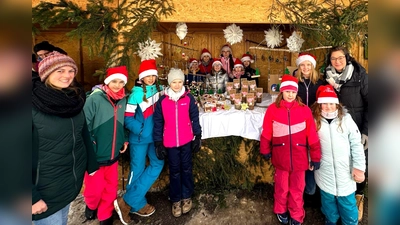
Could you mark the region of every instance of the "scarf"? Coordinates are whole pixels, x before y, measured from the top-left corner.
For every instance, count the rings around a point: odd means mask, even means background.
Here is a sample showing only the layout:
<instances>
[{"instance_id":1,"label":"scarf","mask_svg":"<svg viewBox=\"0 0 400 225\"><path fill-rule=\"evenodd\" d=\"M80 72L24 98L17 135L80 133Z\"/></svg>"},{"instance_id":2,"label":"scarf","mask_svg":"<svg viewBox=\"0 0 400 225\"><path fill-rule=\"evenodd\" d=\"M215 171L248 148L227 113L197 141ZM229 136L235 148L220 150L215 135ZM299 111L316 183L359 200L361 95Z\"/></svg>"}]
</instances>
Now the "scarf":
<instances>
[{"instance_id":1,"label":"scarf","mask_svg":"<svg viewBox=\"0 0 400 225\"><path fill-rule=\"evenodd\" d=\"M336 110L333 112L326 112L321 110L321 116L327 119L333 119L337 117L338 115L338 110Z\"/></svg>"},{"instance_id":2,"label":"scarf","mask_svg":"<svg viewBox=\"0 0 400 225\"><path fill-rule=\"evenodd\" d=\"M236 79L240 79L241 77L244 73L244 71L233 71L232 74L233 72L233 77L231 78Z\"/></svg>"},{"instance_id":3,"label":"scarf","mask_svg":"<svg viewBox=\"0 0 400 225\"><path fill-rule=\"evenodd\" d=\"M168 88L166 91L167 96L168 95L170 100L177 102L185 92L185 88L183 86L180 91L176 92L171 89L172 88Z\"/></svg>"},{"instance_id":4,"label":"scarf","mask_svg":"<svg viewBox=\"0 0 400 225\"><path fill-rule=\"evenodd\" d=\"M122 88L117 92L112 91L109 87L108 85L104 85L103 84L102 89L107 95L108 96L113 99L115 100L119 100L125 97L125 90L126 89Z\"/></svg>"},{"instance_id":5,"label":"scarf","mask_svg":"<svg viewBox=\"0 0 400 225\"><path fill-rule=\"evenodd\" d=\"M341 74L337 73L334 67L330 65L326 68L326 74L327 76L326 81L330 84L339 92L342 85L351 79L354 69L354 67L351 63L347 65L344 70Z\"/></svg>"},{"instance_id":6,"label":"scarf","mask_svg":"<svg viewBox=\"0 0 400 225\"><path fill-rule=\"evenodd\" d=\"M78 83L74 81L78 87L77 92L72 89L65 89L59 90L48 87L42 82L38 79L32 80L33 84L32 91L32 105L37 109L42 112L53 115L61 117L66 118L72 117L78 115L82 111L86 98L85 93L82 87Z\"/></svg>"}]
</instances>

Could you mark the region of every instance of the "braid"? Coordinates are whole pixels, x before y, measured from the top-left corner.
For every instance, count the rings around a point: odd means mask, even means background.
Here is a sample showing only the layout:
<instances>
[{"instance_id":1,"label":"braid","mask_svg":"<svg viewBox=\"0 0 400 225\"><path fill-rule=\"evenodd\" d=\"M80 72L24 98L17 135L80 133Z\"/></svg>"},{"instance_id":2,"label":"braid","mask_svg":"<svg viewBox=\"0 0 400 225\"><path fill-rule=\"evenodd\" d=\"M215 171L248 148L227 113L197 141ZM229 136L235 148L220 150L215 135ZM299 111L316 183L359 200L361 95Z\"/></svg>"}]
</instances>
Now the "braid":
<instances>
[{"instance_id":1,"label":"braid","mask_svg":"<svg viewBox=\"0 0 400 225\"><path fill-rule=\"evenodd\" d=\"M147 98L146 97L146 91L147 93L146 88L146 84L143 82L142 86L144 94L143 96L143 100L144 102L148 102Z\"/></svg>"},{"instance_id":2,"label":"braid","mask_svg":"<svg viewBox=\"0 0 400 225\"><path fill-rule=\"evenodd\" d=\"M156 88L159 95L160 98L161 96L161 92L160 94L161 90L158 82L158 77L155 82Z\"/></svg>"}]
</instances>

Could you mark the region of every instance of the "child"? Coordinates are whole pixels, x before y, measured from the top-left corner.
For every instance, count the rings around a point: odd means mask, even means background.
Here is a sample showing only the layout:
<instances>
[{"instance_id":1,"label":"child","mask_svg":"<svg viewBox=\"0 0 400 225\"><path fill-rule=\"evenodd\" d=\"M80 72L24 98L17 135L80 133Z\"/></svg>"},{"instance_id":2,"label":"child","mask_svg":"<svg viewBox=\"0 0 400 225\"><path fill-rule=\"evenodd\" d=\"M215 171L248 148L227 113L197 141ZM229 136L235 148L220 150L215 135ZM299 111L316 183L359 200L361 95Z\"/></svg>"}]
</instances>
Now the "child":
<instances>
[{"instance_id":1,"label":"child","mask_svg":"<svg viewBox=\"0 0 400 225\"><path fill-rule=\"evenodd\" d=\"M289 214L290 212L290 225L297 225L302 223L305 216L305 212L303 208L303 193L305 185L305 170L310 169L319 170L321 154L320 149L320 144L316 130L315 123L310 108L301 103L300 99L297 95L298 88L297 79L289 74L282 77L280 92L275 102L268 107L264 118L263 129L260 139L260 151L264 158L268 160L272 157L272 163L275 168L274 181L274 203L273 210L277 215L278 221L286 225L289 221ZM307 148L309 145L310 151L311 161L309 164Z\"/></svg>"},{"instance_id":2,"label":"child","mask_svg":"<svg viewBox=\"0 0 400 225\"><path fill-rule=\"evenodd\" d=\"M309 107L316 101L316 93L318 88L323 82L315 68L316 68L316 58L314 55L307 53L300 53L296 60L296 64L298 68L293 72L299 81L299 86L298 95L305 104ZM316 191L316 185L314 177L314 171L306 170L306 184L304 196L305 204L320 207L320 197L319 192L315 193Z\"/></svg>"},{"instance_id":3,"label":"child","mask_svg":"<svg viewBox=\"0 0 400 225\"><path fill-rule=\"evenodd\" d=\"M211 89L215 93L224 93L225 91L226 85L228 81L228 76L225 71L222 67L222 65L221 61L217 60L215 60L212 65L212 73L207 75L205 80L206 86L209 90Z\"/></svg>"},{"instance_id":4,"label":"child","mask_svg":"<svg viewBox=\"0 0 400 225\"><path fill-rule=\"evenodd\" d=\"M193 58L192 58L188 61L190 61L189 66L189 74L187 75L186 84L190 86L192 83L193 82L203 82L203 77L200 72L199 68L198 64L199 65L197 60Z\"/></svg>"},{"instance_id":5,"label":"child","mask_svg":"<svg viewBox=\"0 0 400 225\"><path fill-rule=\"evenodd\" d=\"M220 60L222 64L222 67L226 72L229 76L232 76L233 69L236 58L233 57L232 51L231 47L227 44L225 44L221 49L221 56Z\"/></svg>"},{"instance_id":6,"label":"child","mask_svg":"<svg viewBox=\"0 0 400 225\"><path fill-rule=\"evenodd\" d=\"M233 79L240 79L244 73L244 68L242 62L238 59L237 58L234 64L233 71L231 76L229 76L229 82L233 82Z\"/></svg>"},{"instance_id":7,"label":"child","mask_svg":"<svg viewBox=\"0 0 400 225\"><path fill-rule=\"evenodd\" d=\"M249 54L243 54L242 58L241 59L242 64L243 62L244 68L244 74L248 81L249 80L255 80L256 82L256 86L259 87L259 84L258 77L252 78L253 75L255 75L256 71L255 69L251 68L251 63L252 63L255 61L251 58L253 57Z\"/></svg>"},{"instance_id":8,"label":"child","mask_svg":"<svg viewBox=\"0 0 400 225\"><path fill-rule=\"evenodd\" d=\"M126 187L126 194L122 197L118 197L114 202L114 206L119 216L122 223L126 225L130 222L129 212L145 217L152 215L155 211L155 207L147 203L145 196L148 191L158 177L164 165L164 161L157 159L153 139L153 129L154 125L153 118L154 107L161 94L160 88L157 82L158 77L156 63L155 59L149 59L141 62L139 70L139 79L140 83L136 83L128 100L125 116L125 126L129 131L130 155L130 170L129 181ZM146 156L148 157L149 163L146 168Z\"/></svg>"},{"instance_id":9,"label":"child","mask_svg":"<svg viewBox=\"0 0 400 225\"><path fill-rule=\"evenodd\" d=\"M316 121L318 133L321 141L322 158L320 170L315 171L315 180L320 189L322 206L321 209L326 218L325 224L330 225L334 225L340 217L343 224L358 224L358 209L356 203L355 193L356 189L356 182L359 183L363 182L365 178L364 173L366 165L360 131L350 115L339 102L336 93L331 85L326 85L318 87L317 94L317 101L312 107L314 117Z\"/></svg>"},{"instance_id":10,"label":"child","mask_svg":"<svg viewBox=\"0 0 400 225\"><path fill-rule=\"evenodd\" d=\"M199 67L201 75L202 74L206 75L211 73L213 60L210 52L205 48L203 48L200 58Z\"/></svg>"},{"instance_id":11,"label":"child","mask_svg":"<svg viewBox=\"0 0 400 225\"><path fill-rule=\"evenodd\" d=\"M183 87L184 75L180 69L172 68L168 75L168 83L170 87L166 89L165 95L161 97L156 106L154 116L154 139L156 147L157 157L161 160L168 156L170 179L170 192L169 197L172 202L172 213L174 217L178 217L190 211L192 207L192 202L191 197L194 190L194 184L192 170L193 165L192 160L192 154L199 151L201 144L201 128L199 122L199 112L193 96ZM175 117L179 114L179 118Z\"/></svg>"},{"instance_id":12,"label":"child","mask_svg":"<svg viewBox=\"0 0 400 225\"><path fill-rule=\"evenodd\" d=\"M86 203L85 215L88 220L95 219L96 213L101 225L113 225L112 214L114 210L113 201L117 198L118 184L118 163L119 153L125 152L127 148L128 142L125 142L124 127L124 116L126 105L126 100L124 87L127 82L128 72L125 65L107 69L106 78L102 87L94 90L87 99L84 108L85 115L100 169L92 176L90 176L86 172L84 182L85 186L84 193L84 199Z\"/></svg>"}]
</instances>

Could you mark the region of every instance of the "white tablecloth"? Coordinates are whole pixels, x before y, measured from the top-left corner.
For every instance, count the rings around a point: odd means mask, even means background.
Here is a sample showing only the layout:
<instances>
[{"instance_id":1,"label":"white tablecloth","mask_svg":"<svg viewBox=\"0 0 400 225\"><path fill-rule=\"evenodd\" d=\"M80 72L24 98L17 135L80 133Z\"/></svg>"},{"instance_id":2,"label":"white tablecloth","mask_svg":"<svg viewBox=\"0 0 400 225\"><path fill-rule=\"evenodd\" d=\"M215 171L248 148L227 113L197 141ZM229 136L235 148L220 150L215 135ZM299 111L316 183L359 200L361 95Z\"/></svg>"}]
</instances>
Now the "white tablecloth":
<instances>
[{"instance_id":1,"label":"white tablecloth","mask_svg":"<svg viewBox=\"0 0 400 225\"><path fill-rule=\"evenodd\" d=\"M234 109L233 104L230 110L221 110L214 112L206 112L200 111L200 124L202 128L202 139L212 138L216 137L235 136L240 136L244 138L256 140L260 139L261 130L264 117L267 106L272 103L270 94L264 93L262 103L259 103L260 107L255 106L254 110L238 110Z\"/></svg>"}]
</instances>

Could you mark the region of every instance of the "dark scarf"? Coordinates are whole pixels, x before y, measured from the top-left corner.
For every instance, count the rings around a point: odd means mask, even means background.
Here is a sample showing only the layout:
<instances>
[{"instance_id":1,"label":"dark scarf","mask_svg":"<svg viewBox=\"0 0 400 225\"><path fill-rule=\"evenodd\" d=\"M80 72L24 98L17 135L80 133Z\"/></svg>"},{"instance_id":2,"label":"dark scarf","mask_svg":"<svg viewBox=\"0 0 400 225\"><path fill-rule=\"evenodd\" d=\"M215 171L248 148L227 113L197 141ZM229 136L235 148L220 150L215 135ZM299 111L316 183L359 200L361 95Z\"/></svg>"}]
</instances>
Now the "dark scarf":
<instances>
[{"instance_id":1,"label":"dark scarf","mask_svg":"<svg viewBox=\"0 0 400 225\"><path fill-rule=\"evenodd\" d=\"M60 117L67 118L75 116L81 112L83 108L86 98L83 88L79 84L77 89L79 93L76 93L75 90L67 89L58 90L48 87L38 79L33 79L32 81L33 85L32 90L32 103L33 107L34 107L42 112Z\"/></svg>"}]
</instances>

